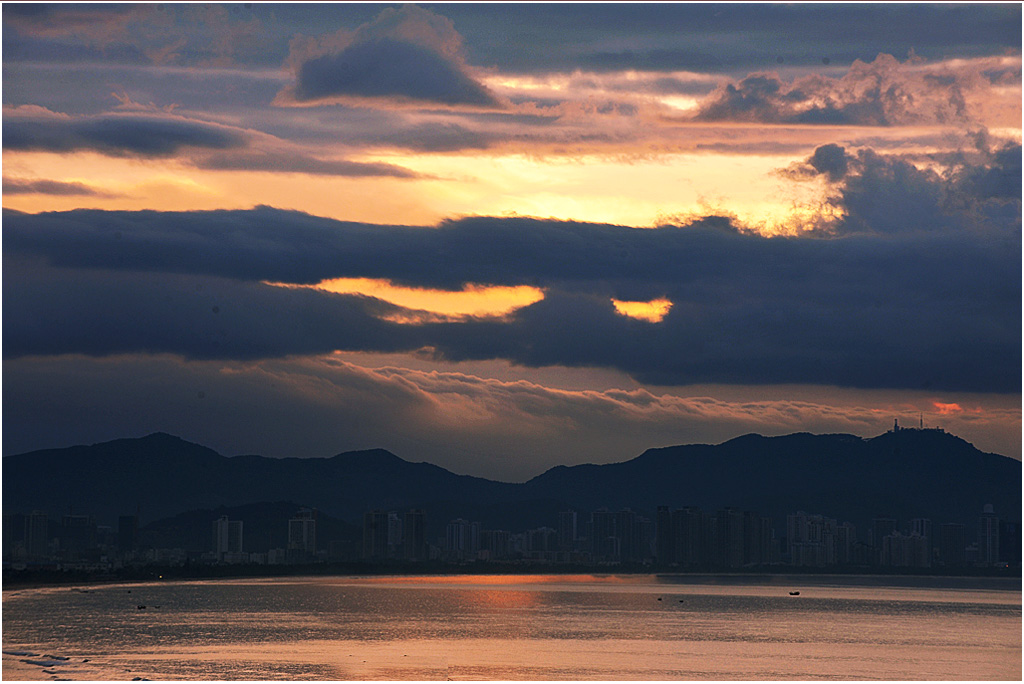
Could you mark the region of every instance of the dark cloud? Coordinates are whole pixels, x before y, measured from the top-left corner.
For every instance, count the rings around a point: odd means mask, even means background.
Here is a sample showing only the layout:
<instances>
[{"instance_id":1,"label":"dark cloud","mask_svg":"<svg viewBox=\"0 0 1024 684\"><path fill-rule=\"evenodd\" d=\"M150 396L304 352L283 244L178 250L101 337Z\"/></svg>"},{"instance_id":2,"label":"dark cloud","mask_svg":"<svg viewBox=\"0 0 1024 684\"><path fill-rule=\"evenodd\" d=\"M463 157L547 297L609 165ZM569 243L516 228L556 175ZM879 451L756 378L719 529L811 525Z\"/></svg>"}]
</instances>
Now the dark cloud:
<instances>
[{"instance_id":1,"label":"dark cloud","mask_svg":"<svg viewBox=\"0 0 1024 684\"><path fill-rule=\"evenodd\" d=\"M65 182L41 179L37 180L11 179L4 177L3 182L3 192L7 194L40 194L60 196L80 196L111 197L109 193L100 191L81 183L73 182Z\"/></svg>"},{"instance_id":2,"label":"dark cloud","mask_svg":"<svg viewBox=\"0 0 1024 684\"><path fill-rule=\"evenodd\" d=\"M841 180L848 222L841 238L766 238L742 232L727 219L709 217L687 225L645 229L533 219L466 218L427 228L345 223L271 209L186 213L78 211L35 215L8 213L4 222L4 352L7 358L36 353L170 352L197 358L259 358L343 350L404 351L428 348L445 359L505 359L516 364L611 367L653 384L726 383L808 383L846 386L1010 392L1020 391L1021 287L1019 211L992 215L966 230L951 230L958 220L938 198L951 181L861 151ZM403 284L458 289L466 282L545 287L546 298L501 319L467 319L406 325L385 321L400 311L376 300L264 285L258 281L312 282L331 277L388 278ZM671 299L673 307L661 323L653 324L617 315L609 299L625 300ZM937 231L927 217L946 223Z\"/></svg>"},{"instance_id":3,"label":"dark cloud","mask_svg":"<svg viewBox=\"0 0 1024 684\"><path fill-rule=\"evenodd\" d=\"M479 5L470 3L446 5L440 10L456 24L466 39L468 55L475 64L502 64L515 71L651 69L665 72L694 68L721 73L743 73L775 66L780 56L786 65L819 66L826 55L833 64L850 64L856 59L870 59L879 53L903 55L912 48L928 59L1001 53L1006 49L1019 50L1021 42L1021 14L1019 6L986 4L958 5L941 4L773 3L734 4L706 3L594 3L582 11L578 5L553 3ZM528 49L541 43L545 49Z\"/></svg>"},{"instance_id":4,"label":"dark cloud","mask_svg":"<svg viewBox=\"0 0 1024 684\"><path fill-rule=\"evenodd\" d=\"M108 115L77 117L60 116L50 113L9 115L5 111L3 145L4 150L26 150L56 152L91 151L120 156L167 157L187 147L225 149L245 146L246 135L237 130L209 123L167 116L141 115Z\"/></svg>"},{"instance_id":5,"label":"dark cloud","mask_svg":"<svg viewBox=\"0 0 1024 684\"><path fill-rule=\"evenodd\" d=\"M504 65L510 72L643 69L670 71L698 67L720 73L747 72L772 66L780 56L786 65L815 66L827 55L834 64L869 59L880 52L902 55L911 47L927 59L1001 53L1007 48L1019 50L1021 43L1021 12L1018 4L831 4L605 3L586 6L554 3L451 3L431 7L458 26L469 62L485 66ZM80 48L89 48L91 59L155 61L162 59L195 66L229 55L237 62L258 64L281 63L289 51L288 42L295 34L318 35L337 26L356 31L382 14L379 5L356 3L324 3L313 12L304 4L264 3L201 6L185 3L112 5L69 3L31 6L44 8L31 14L4 9L4 62L9 55L74 63L83 57Z\"/></svg>"},{"instance_id":6,"label":"dark cloud","mask_svg":"<svg viewBox=\"0 0 1024 684\"><path fill-rule=\"evenodd\" d=\"M837 144L820 146L806 162L787 171L793 177L824 175L835 184L830 201L839 210L839 218L828 222L823 226L828 230L840 233L863 232L886 233L959 229L989 229L1014 232L1020 230L1021 194L1021 145L1012 144L984 154L982 163L967 163L960 154L950 160L950 167L943 172L919 167L902 157L881 155L870 149L862 149L852 153Z\"/></svg>"},{"instance_id":7,"label":"dark cloud","mask_svg":"<svg viewBox=\"0 0 1024 684\"><path fill-rule=\"evenodd\" d=\"M325 55L308 60L299 67L293 95L296 101L305 103L344 97L367 98L395 98L423 103L453 106L466 105L491 108L498 104L490 92L470 77L452 60L426 47L403 41L383 38L373 41L351 45L337 54Z\"/></svg>"},{"instance_id":8,"label":"dark cloud","mask_svg":"<svg viewBox=\"0 0 1024 684\"><path fill-rule=\"evenodd\" d=\"M829 144L818 147L808 162L817 172L825 174L832 180L837 180L846 174L848 167L848 161L844 147L833 144Z\"/></svg>"},{"instance_id":9,"label":"dark cloud","mask_svg":"<svg viewBox=\"0 0 1024 684\"><path fill-rule=\"evenodd\" d=\"M399 326L380 319L398 308L370 297L337 295L309 289L291 289L213 277L122 271L85 271L41 268L37 262L4 259L4 352L9 358L35 354L83 353L96 356L126 352L175 353L192 358L261 358L330 352L346 337L354 348L400 350L418 347Z\"/></svg>"},{"instance_id":10,"label":"dark cloud","mask_svg":"<svg viewBox=\"0 0 1024 684\"><path fill-rule=\"evenodd\" d=\"M994 151L991 165L973 166L965 166L957 171L956 180L966 194L982 199L997 199L1015 201L1019 206L1022 188L1022 146L1018 144L1011 144Z\"/></svg>"}]
</instances>

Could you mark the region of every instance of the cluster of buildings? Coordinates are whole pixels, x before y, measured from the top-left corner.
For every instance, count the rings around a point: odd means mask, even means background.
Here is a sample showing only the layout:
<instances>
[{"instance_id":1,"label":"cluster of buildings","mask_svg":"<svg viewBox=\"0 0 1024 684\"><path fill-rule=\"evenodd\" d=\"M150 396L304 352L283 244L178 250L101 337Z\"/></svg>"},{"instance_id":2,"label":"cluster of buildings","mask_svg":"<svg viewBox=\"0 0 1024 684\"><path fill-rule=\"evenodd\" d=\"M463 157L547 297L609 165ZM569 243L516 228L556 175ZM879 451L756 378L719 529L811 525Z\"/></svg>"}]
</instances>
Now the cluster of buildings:
<instances>
[{"instance_id":1,"label":"cluster of buildings","mask_svg":"<svg viewBox=\"0 0 1024 684\"><path fill-rule=\"evenodd\" d=\"M646 564L662 568L706 570L785 565L803 567L965 568L1020 564L1020 524L1001 522L989 504L985 506L974 528L958 523L944 523L934 529L930 519L914 518L902 529L895 518L875 518L861 539L854 524L800 511L787 516L785 537L777 537L771 520L755 512L729 508L707 513L696 507L679 508L658 507L654 521L630 509L614 511L603 508L585 514L572 510L560 512L555 527L542 527L519 532L485 528L481 523L458 518L447 523L444 535L431 544L424 539L425 515L422 511L372 511L364 514L362 560L509 561L594 564Z\"/></svg>"},{"instance_id":2,"label":"cluster of buildings","mask_svg":"<svg viewBox=\"0 0 1024 684\"><path fill-rule=\"evenodd\" d=\"M97 524L93 516L68 514L55 521L44 511L34 511L29 514L4 514L3 557L5 567L50 567L101 572L139 565L182 565L189 562L212 564L255 564L266 565L315 562L323 557L318 552L316 533L316 510L302 508L287 520L287 547L271 548L256 552L246 550L244 521L221 516L212 521L209 550L198 553L182 548L154 548L142 544L138 515L119 515L117 529Z\"/></svg>"},{"instance_id":3,"label":"cluster of buildings","mask_svg":"<svg viewBox=\"0 0 1024 684\"><path fill-rule=\"evenodd\" d=\"M956 567L988 567L1020 561L1020 524L1001 522L990 505L985 505L973 530L961 523L944 523L935 528L930 519L913 518L903 529L895 518L882 517L873 519L865 539L858 539L856 528L849 523L838 524L836 520L817 514L798 513L787 516L787 551L790 564L796 566L819 567L851 565L901 568ZM1001 548L1001 536L1005 540Z\"/></svg>"},{"instance_id":4,"label":"cluster of buildings","mask_svg":"<svg viewBox=\"0 0 1024 684\"><path fill-rule=\"evenodd\" d=\"M457 518L446 523L443 536L428 537L427 512L418 509L403 511L372 510L363 515L360 541L317 538L317 511L302 508L280 524L287 525L287 543L283 548L267 548L267 543L247 546L244 521L222 516L210 521L208 549L142 548L138 515L121 515L116 529L97 525L91 516L68 514L55 521L42 511L4 516L3 553L5 567L40 565L100 571L141 564L178 565L189 563L270 565L330 561L467 563L472 562L570 563L588 565L645 565L653 568L706 571L774 566L809 567L953 568L1021 565L1021 524L1002 521L987 504L972 526L954 522L935 525L927 518L913 518L902 527L895 518L875 517L866 531L850 523L800 511L787 516L784 536L778 536L770 518L731 507L708 513L696 507L658 507L653 519L630 509L559 512L553 525L518 532L484 527L480 522Z\"/></svg>"}]
</instances>

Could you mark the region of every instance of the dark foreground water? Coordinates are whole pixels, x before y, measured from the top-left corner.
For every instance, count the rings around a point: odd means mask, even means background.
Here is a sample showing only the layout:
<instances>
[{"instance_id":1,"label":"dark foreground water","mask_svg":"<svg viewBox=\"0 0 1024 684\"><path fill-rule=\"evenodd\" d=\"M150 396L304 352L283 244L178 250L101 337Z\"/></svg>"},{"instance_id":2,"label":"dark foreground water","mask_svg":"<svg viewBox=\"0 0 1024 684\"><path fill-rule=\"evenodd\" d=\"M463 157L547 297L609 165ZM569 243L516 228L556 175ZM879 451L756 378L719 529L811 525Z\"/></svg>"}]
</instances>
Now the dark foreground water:
<instances>
[{"instance_id":1,"label":"dark foreground water","mask_svg":"<svg viewBox=\"0 0 1024 684\"><path fill-rule=\"evenodd\" d=\"M3 592L4 679L317 679L663 680L746 679L1021 680L1021 582L971 579L792 576L785 577L479 576L446 577L253 579L30 589Z\"/></svg>"}]
</instances>

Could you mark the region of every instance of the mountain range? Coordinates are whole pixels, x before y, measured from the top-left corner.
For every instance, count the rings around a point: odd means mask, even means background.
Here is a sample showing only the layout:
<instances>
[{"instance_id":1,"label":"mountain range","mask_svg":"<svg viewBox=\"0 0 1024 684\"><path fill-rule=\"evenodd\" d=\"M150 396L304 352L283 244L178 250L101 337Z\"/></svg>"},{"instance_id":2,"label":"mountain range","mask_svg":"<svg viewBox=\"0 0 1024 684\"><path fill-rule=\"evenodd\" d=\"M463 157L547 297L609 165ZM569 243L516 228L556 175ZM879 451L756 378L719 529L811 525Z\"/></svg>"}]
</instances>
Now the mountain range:
<instances>
[{"instance_id":1,"label":"mountain range","mask_svg":"<svg viewBox=\"0 0 1024 684\"><path fill-rule=\"evenodd\" d=\"M686 445L650 449L629 461L600 465L557 466L524 483L507 483L453 473L430 463L407 461L383 449L347 452L328 458L269 458L253 455L225 457L210 449L164 433L85 446L36 451L3 458L3 511L9 513L43 510L56 517L69 512L95 515L99 524L116 524L118 515L138 512L145 523L197 511L241 507L270 502L312 507L337 520L358 525L363 513L371 509L427 511L428 534L441 534L447 521L459 517L479 521L488 528L518 531L556 523L558 511L631 508L652 517L657 506L697 506L708 512L730 506L772 517L776 530L785 531L785 515L802 510L866 526L873 517L892 517L904 524L913 517L972 524L986 503L1004 517L1017 521L1021 506L1021 461L980 451L958 437L937 429L898 429L869 439L846 434L817 435L802 433L773 437L750 434L716 445Z\"/></svg>"}]
</instances>

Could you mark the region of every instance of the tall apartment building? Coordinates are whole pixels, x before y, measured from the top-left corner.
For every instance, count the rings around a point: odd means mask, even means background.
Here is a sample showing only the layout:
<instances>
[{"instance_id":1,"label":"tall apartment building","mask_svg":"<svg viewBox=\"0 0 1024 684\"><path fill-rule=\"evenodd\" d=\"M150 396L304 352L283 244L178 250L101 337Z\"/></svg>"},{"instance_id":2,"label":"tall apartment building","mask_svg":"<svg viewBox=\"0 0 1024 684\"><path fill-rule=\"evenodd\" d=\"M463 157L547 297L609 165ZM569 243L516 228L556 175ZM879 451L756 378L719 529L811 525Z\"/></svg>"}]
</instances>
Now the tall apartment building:
<instances>
[{"instance_id":1,"label":"tall apartment building","mask_svg":"<svg viewBox=\"0 0 1024 684\"><path fill-rule=\"evenodd\" d=\"M426 513L422 510L411 510L404 513L403 537L403 555L406 560L420 561L428 559L428 549L426 539Z\"/></svg>"},{"instance_id":2,"label":"tall apartment building","mask_svg":"<svg viewBox=\"0 0 1024 684\"><path fill-rule=\"evenodd\" d=\"M573 510L563 511L558 513L558 541L559 551L566 553L570 553L576 550L578 539L579 541L579 517L577 512Z\"/></svg>"},{"instance_id":3,"label":"tall apartment building","mask_svg":"<svg viewBox=\"0 0 1024 684\"><path fill-rule=\"evenodd\" d=\"M243 522L229 520L226 514L213 522L213 549L219 560L223 561L228 554L237 554L243 552Z\"/></svg>"},{"instance_id":4,"label":"tall apartment building","mask_svg":"<svg viewBox=\"0 0 1024 684\"><path fill-rule=\"evenodd\" d=\"M471 522L460 518L449 522L446 528L446 550L450 558L458 560L467 560L476 558L480 548L480 538L481 526L479 522Z\"/></svg>"},{"instance_id":5,"label":"tall apartment building","mask_svg":"<svg viewBox=\"0 0 1024 684\"><path fill-rule=\"evenodd\" d=\"M977 525L978 565L990 566L997 564L999 560L999 518L994 512L992 504L986 504L981 515L979 516Z\"/></svg>"},{"instance_id":6,"label":"tall apartment building","mask_svg":"<svg viewBox=\"0 0 1024 684\"><path fill-rule=\"evenodd\" d=\"M368 560L381 560L386 558L388 554L388 542L389 520L388 512L379 510L364 512L363 521L363 530L362 537L363 541L362 552L362 558Z\"/></svg>"},{"instance_id":7,"label":"tall apartment building","mask_svg":"<svg viewBox=\"0 0 1024 684\"><path fill-rule=\"evenodd\" d=\"M317 547L316 532L316 510L300 509L288 522L288 559L295 561L309 561L315 556Z\"/></svg>"}]
</instances>

